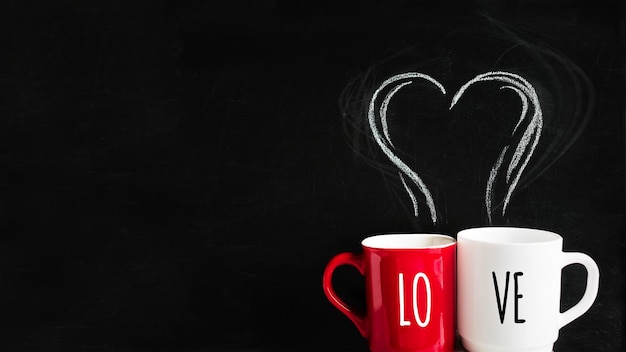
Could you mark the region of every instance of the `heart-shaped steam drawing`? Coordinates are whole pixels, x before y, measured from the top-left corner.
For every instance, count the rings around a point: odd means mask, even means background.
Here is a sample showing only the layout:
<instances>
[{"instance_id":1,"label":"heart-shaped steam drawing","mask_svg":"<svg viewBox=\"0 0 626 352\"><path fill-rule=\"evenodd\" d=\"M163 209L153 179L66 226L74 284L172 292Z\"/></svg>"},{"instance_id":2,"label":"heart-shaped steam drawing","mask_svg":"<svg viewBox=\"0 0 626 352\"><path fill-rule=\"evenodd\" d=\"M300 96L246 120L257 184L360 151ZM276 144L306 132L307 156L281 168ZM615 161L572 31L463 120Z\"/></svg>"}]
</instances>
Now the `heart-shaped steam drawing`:
<instances>
[{"instance_id":1,"label":"heart-shaped steam drawing","mask_svg":"<svg viewBox=\"0 0 626 352\"><path fill-rule=\"evenodd\" d=\"M540 139L543 123L542 111L536 91L528 81L518 75L511 73L498 71L480 74L463 85L453 97L449 109L453 108L469 87L476 83L490 81L500 82L504 84L500 89L510 89L517 93L521 101L521 111L519 119L511 135L513 136L523 123L527 127L521 136L508 165L505 178L506 192L503 203L502 215L505 215L511 196ZM374 93L371 99L368 112L369 126L376 142L389 159L399 170L399 177L412 202L415 216L418 217L418 202L406 179L414 184L422 194L427 205L433 223L437 224L437 213L432 195L419 175L394 153L395 148L389 133L387 118L387 110L393 98L401 89L419 79L425 80L433 84L445 96L446 91L443 85L433 78L425 74L414 72L409 72L396 75L384 81ZM500 171L510 145L503 148L491 169L485 192L485 204L489 222L492 222L494 184L499 177Z\"/></svg>"}]
</instances>

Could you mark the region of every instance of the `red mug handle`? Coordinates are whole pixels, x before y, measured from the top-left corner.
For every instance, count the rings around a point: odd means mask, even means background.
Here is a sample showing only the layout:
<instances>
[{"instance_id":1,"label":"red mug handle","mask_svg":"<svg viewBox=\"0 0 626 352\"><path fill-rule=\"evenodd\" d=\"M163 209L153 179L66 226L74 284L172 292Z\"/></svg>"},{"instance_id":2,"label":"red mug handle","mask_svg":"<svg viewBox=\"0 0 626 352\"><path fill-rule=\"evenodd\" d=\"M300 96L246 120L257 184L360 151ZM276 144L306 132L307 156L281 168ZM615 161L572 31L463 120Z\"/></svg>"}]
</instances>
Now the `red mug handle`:
<instances>
[{"instance_id":1,"label":"red mug handle","mask_svg":"<svg viewBox=\"0 0 626 352\"><path fill-rule=\"evenodd\" d=\"M330 302L353 322L363 337L367 338L366 317L362 314L357 313L355 309L344 302L336 293L332 285L332 276L335 269L340 266L349 265L355 267L364 276L363 261L362 255L345 252L335 255L328 263L324 271L323 282L324 293Z\"/></svg>"}]
</instances>

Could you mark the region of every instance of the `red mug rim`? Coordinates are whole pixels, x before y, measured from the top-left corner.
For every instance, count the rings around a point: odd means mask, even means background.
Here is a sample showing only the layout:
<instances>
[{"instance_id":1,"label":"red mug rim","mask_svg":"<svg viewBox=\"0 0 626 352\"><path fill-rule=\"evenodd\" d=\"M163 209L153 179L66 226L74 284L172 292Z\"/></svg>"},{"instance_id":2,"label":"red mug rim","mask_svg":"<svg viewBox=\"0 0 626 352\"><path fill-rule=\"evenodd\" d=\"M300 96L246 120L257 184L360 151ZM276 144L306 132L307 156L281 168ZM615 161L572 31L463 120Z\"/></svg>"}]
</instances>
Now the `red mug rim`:
<instances>
[{"instance_id":1,"label":"red mug rim","mask_svg":"<svg viewBox=\"0 0 626 352\"><path fill-rule=\"evenodd\" d=\"M451 247L456 244L456 239L448 235L443 234L421 233L392 233L390 234L380 234L367 237L360 243L363 247L375 249L390 250L432 249Z\"/></svg>"}]
</instances>

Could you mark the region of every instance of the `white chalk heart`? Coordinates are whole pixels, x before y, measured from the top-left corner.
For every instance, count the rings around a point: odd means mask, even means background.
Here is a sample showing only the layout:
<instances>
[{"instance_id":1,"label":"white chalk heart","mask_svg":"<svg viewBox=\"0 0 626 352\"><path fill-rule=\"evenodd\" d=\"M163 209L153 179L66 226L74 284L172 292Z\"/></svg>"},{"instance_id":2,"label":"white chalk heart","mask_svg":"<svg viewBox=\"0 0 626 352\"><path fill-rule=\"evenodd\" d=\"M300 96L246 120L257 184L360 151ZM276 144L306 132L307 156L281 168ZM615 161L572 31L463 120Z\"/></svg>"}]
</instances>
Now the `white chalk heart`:
<instances>
[{"instance_id":1,"label":"white chalk heart","mask_svg":"<svg viewBox=\"0 0 626 352\"><path fill-rule=\"evenodd\" d=\"M504 215L513 192L540 139L543 123L542 111L538 97L534 88L529 82L520 76L512 73L498 71L481 74L464 84L453 97L449 109L453 108L468 88L478 82L494 81L503 83L502 89L511 89L517 93L521 101L521 110L520 117L513 131L512 135L525 123L526 128L516 146L507 169L505 181L507 186L502 213ZM384 81L374 93L371 99L368 112L369 125L374 138L379 146L392 163L399 169L399 175L402 182L413 203L414 215L418 216L418 202L405 177L415 184L424 197L430 213L433 223L437 224L437 213L432 195L416 171L411 169L395 152L395 148L388 131L387 114L388 107L396 93L406 86L411 84L417 79L425 80L433 84L445 96L446 91L443 85L433 78L425 74L414 72L409 72L396 75ZM489 222L492 222L492 209L493 187L503 163L505 156L510 145L503 148L491 169L485 192L485 202Z\"/></svg>"}]
</instances>

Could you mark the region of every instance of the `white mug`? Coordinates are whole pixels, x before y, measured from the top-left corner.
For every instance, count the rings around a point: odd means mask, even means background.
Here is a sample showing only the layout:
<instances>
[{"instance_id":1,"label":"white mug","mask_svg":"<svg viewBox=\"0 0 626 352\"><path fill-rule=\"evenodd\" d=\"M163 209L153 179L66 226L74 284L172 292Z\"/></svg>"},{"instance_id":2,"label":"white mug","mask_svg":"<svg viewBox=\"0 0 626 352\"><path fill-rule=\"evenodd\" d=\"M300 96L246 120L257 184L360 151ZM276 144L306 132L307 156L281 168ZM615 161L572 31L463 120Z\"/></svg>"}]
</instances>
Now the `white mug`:
<instances>
[{"instance_id":1,"label":"white mug","mask_svg":"<svg viewBox=\"0 0 626 352\"><path fill-rule=\"evenodd\" d=\"M562 251L563 238L555 233L538 229L507 227L484 227L461 230L457 236L457 286L458 330L463 346L471 352L551 352L562 327L579 317L591 307L597 295L599 283L599 269L594 260L586 254ZM560 313L561 285L561 274L564 267L576 263L581 264L587 269L587 282L585 292L580 300L572 308Z\"/></svg>"}]
</instances>

